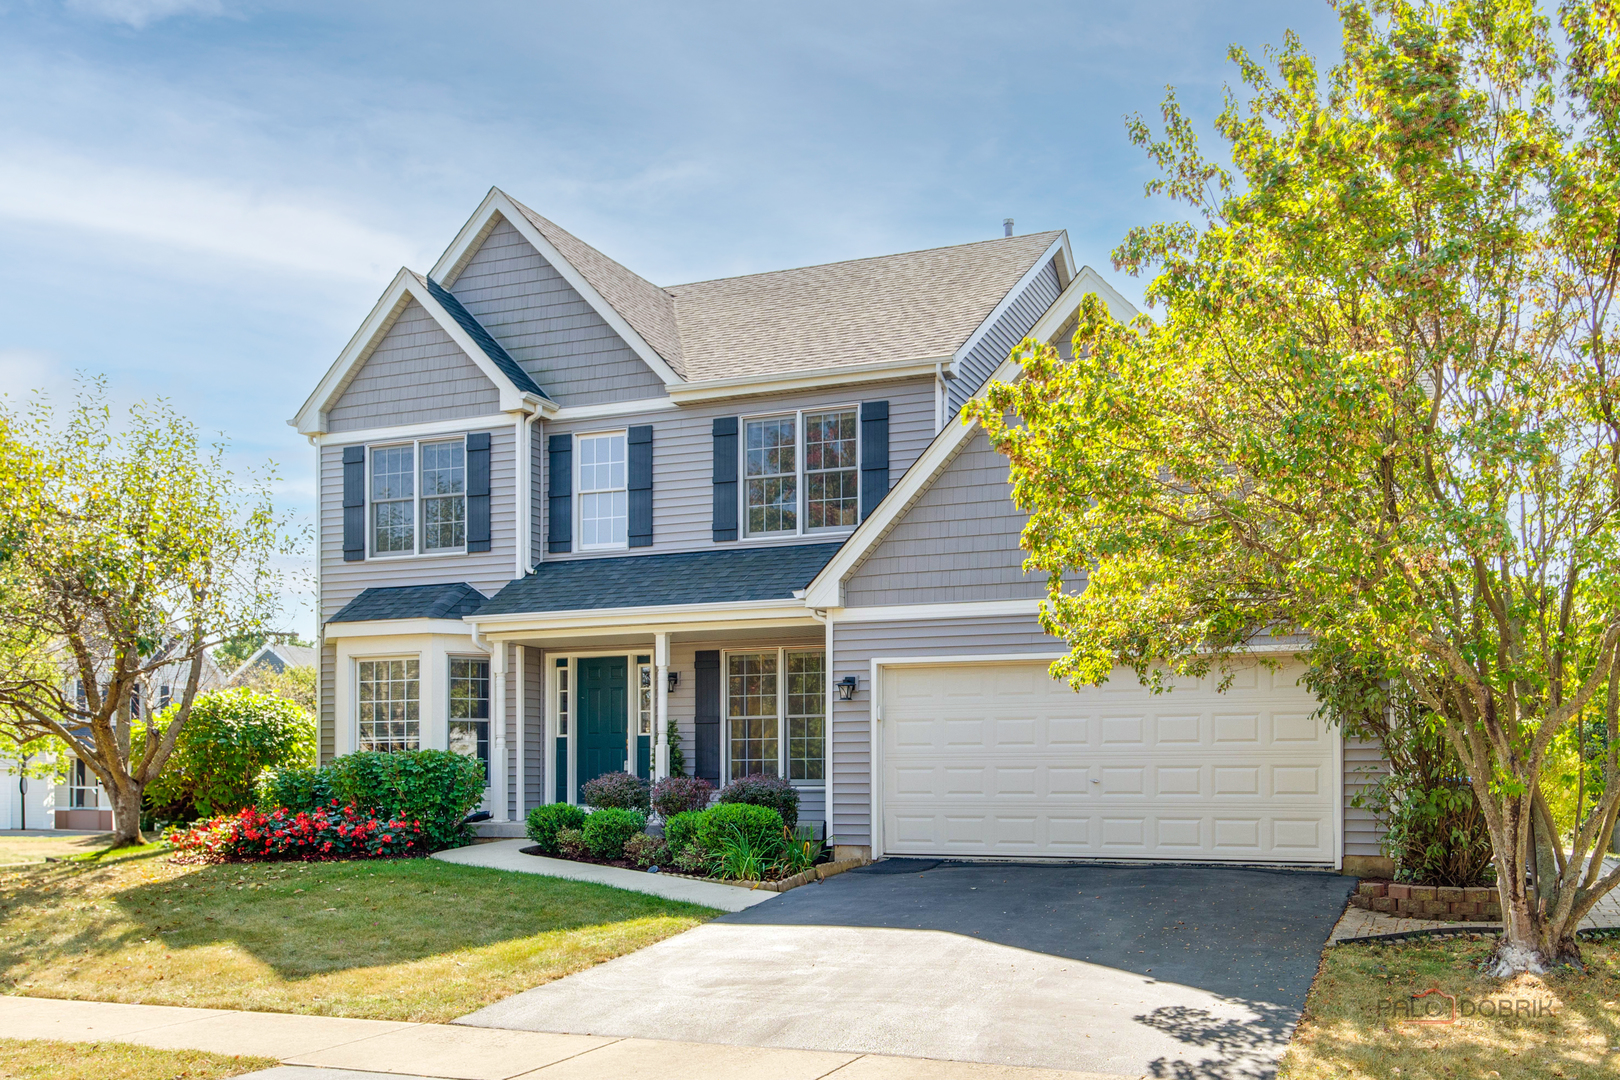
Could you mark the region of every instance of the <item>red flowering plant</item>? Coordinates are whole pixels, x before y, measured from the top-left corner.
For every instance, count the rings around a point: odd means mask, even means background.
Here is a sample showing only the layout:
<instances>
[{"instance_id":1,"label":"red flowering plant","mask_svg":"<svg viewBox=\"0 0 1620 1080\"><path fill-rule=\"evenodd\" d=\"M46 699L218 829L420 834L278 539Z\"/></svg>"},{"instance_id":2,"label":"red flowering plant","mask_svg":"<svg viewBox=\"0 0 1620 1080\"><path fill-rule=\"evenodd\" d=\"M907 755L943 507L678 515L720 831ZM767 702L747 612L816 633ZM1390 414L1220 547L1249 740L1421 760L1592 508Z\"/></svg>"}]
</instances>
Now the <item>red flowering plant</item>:
<instances>
[{"instance_id":1,"label":"red flowering plant","mask_svg":"<svg viewBox=\"0 0 1620 1080\"><path fill-rule=\"evenodd\" d=\"M256 861L291 859L302 861L415 856L427 854L421 821L397 816L384 816L335 801L306 812L280 808L267 812L251 806L235 814L208 820L169 834L170 845L180 857L203 862Z\"/></svg>"}]
</instances>

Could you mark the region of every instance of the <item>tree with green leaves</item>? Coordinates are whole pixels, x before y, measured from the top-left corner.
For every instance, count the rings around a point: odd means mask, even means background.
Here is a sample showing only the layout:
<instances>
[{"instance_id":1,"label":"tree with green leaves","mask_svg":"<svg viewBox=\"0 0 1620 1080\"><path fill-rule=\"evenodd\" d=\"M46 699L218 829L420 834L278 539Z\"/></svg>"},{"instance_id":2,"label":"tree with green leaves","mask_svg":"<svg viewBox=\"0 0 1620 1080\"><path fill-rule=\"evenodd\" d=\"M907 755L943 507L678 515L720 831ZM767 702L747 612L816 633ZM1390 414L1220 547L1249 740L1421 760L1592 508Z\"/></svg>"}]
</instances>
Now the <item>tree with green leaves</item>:
<instances>
[{"instance_id":1,"label":"tree with green leaves","mask_svg":"<svg viewBox=\"0 0 1620 1080\"><path fill-rule=\"evenodd\" d=\"M1529 0L1464 0L1416 5L1340 3L1344 59L1325 74L1292 34L1263 63L1232 49L1245 92L1230 91L1215 126L1232 166L1206 158L1172 91L1159 130L1136 118L1129 131L1161 167L1150 187L1187 205L1192 219L1132 230L1114 255L1118 268L1153 274L1145 295L1162 314L1119 325L1093 296L1084 302L1072 362L1025 341L1023 379L996 387L974 414L1009 458L1031 566L1052 575L1042 620L1071 650L1053 672L1078 684L1098 684L1120 662L1157 687L1164 671L1198 675L1250 661L1255 642L1302 634L1314 656L1355 656L1401 684L1441 722L1487 822L1505 925L1493 969L1505 975L1579 957L1573 935L1581 919L1620 879L1600 858L1620 811L1620 389L1616 307L1620 268L1620 19L1609 0L1564 0L1558 28ZM1552 740L1586 710L1601 716L1608 733L1603 790L1576 828L1570 852L1555 842L1539 780ZM1062 577L1079 572L1086 588L1065 592Z\"/></svg>"},{"instance_id":2,"label":"tree with green leaves","mask_svg":"<svg viewBox=\"0 0 1620 1080\"><path fill-rule=\"evenodd\" d=\"M163 402L130 408L123 429L115 430L102 381L84 384L78 401L61 422L42 399L23 409L0 403L0 593L8 599L0 609L0 731L19 744L46 735L87 764L111 800L117 844L141 844L140 818L143 792L167 763L194 706L207 650L227 638L264 629L276 612L283 577L275 557L293 550L271 505L272 471L243 477L227 467L224 444L203 445L194 426L173 414ZM185 681L165 722L133 732L132 702L153 703L151 676L179 669Z\"/></svg>"}]
</instances>

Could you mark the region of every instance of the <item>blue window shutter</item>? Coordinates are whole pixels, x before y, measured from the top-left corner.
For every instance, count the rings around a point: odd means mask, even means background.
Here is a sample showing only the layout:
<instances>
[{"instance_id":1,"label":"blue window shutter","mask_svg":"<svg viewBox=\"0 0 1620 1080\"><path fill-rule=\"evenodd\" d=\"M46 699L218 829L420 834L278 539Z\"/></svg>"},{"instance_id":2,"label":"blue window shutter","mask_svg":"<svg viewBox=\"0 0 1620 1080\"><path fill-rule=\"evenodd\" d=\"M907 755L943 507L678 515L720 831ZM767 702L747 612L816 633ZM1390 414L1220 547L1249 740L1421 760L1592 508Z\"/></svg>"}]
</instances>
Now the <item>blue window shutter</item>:
<instances>
[{"instance_id":1,"label":"blue window shutter","mask_svg":"<svg viewBox=\"0 0 1620 1080\"><path fill-rule=\"evenodd\" d=\"M548 545L547 550L552 553L564 553L572 551L572 435L551 435L548 440L549 468L548 500L549 504Z\"/></svg>"},{"instance_id":2,"label":"blue window shutter","mask_svg":"<svg viewBox=\"0 0 1620 1080\"><path fill-rule=\"evenodd\" d=\"M718 650L696 651L694 659L695 677L695 756L694 775L707 780L718 788L720 781L720 723L721 685L720 654Z\"/></svg>"},{"instance_id":3,"label":"blue window shutter","mask_svg":"<svg viewBox=\"0 0 1620 1080\"><path fill-rule=\"evenodd\" d=\"M467 498L466 549L470 553L491 551L490 506L490 457L491 435L486 432L469 434L466 439L466 494Z\"/></svg>"},{"instance_id":4,"label":"blue window shutter","mask_svg":"<svg viewBox=\"0 0 1620 1080\"><path fill-rule=\"evenodd\" d=\"M718 417L713 420L713 538L715 542L734 541L738 540L738 417Z\"/></svg>"},{"instance_id":5,"label":"blue window shutter","mask_svg":"<svg viewBox=\"0 0 1620 1080\"><path fill-rule=\"evenodd\" d=\"M365 465L366 455L365 446L350 446L343 449L342 459L343 475L343 555L346 562L364 560L366 551Z\"/></svg>"},{"instance_id":6,"label":"blue window shutter","mask_svg":"<svg viewBox=\"0 0 1620 1080\"><path fill-rule=\"evenodd\" d=\"M889 491L889 403L885 401L863 402L860 406L860 455L861 461L860 494L861 519L865 521Z\"/></svg>"},{"instance_id":7,"label":"blue window shutter","mask_svg":"<svg viewBox=\"0 0 1620 1080\"><path fill-rule=\"evenodd\" d=\"M629 547L645 547L653 545L653 429L651 425L630 426L627 430L627 493L628 513L627 534Z\"/></svg>"}]
</instances>

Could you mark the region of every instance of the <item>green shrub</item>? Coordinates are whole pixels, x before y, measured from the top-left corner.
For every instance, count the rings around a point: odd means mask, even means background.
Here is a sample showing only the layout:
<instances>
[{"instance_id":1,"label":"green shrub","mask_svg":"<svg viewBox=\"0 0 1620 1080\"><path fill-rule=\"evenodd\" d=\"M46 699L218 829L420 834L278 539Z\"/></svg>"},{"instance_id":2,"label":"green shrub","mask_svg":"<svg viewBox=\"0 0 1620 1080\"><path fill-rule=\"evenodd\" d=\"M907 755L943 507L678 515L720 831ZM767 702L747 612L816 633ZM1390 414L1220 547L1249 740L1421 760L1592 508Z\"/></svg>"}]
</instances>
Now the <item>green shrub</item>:
<instances>
[{"instance_id":1,"label":"green shrub","mask_svg":"<svg viewBox=\"0 0 1620 1080\"><path fill-rule=\"evenodd\" d=\"M462 845L471 839L471 827L463 823L466 814L482 800L486 783L486 767L480 759L442 750L420 750L390 753L364 752L337 757L323 769L332 797L339 802L411 821L421 821L429 851Z\"/></svg>"},{"instance_id":2,"label":"green shrub","mask_svg":"<svg viewBox=\"0 0 1620 1080\"><path fill-rule=\"evenodd\" d=\"M162 820L189 820L231 814L254 803L256 787L264 770L288 766L314 765L316 753L316 730L314 722L295 702L241 688L210 692L197 697L163 770L146 786L145 799L153 817ZM175 712L173 706L151 718L155 734L160 732ZM134 733L135 746L144 740L146 725L137 720Z\"/></svg>"},{"instance_id":3,"label":"green shrub","mask_svg":"<svg viewBox=\"0 0 1620 1080\"><path fill-rule=\"evenodd\" d=\"M667 864L669 857L668 848L663 840L644 833L637 833L624 843L624 856L642 867Z\"/></svg>"},{"instance_id":4,"label":"green shrub","mask_svg":"<svg viewBox=\"0 0 1620 1080\"><path fill-rule=\"evenodd\" d=\"M620 771L603 774L583 784L580 794L582 801L594 808L620 808L640 811L644 813L649 809L649 785L647 781L627 772Z\"/></svg>"},{"instance_id":5,"label":"green shrub","mask_svg":"<svg viewBox=\"0 0 1620 1080\"><path fill-rule=\"evenodd\" d=\"M625 808L613 807L596 810L587 816L583 829L585 843L592 854L603 859L623 858L625 843L633 836L645 829L646 817L637 811Z\"/></svg>"},{"instance_id":6,"label":"green shrub","mask_svg":"<svg viewBox=\"0 0 1620 1080\"><path fill-rule=\"evenodd\" d=\"M558 852L561 856L571 859L579 859L588 854L583 831L576 828L561 828L556 835L556 841Z\"/></svg>"},{"instance_id":7,"label":"green shrub","mask_svg":"<svg viewBox=\"0 0 1620 1080\"><path fill-rule=\"evenodd\" d=\"M564 829L582 830L587 816L580 807L565 803L556 803L539 806L530 811L526 820L526 833L547 855L560 854L557 839L559 832Z\"/></svg>"},{"instance_id":8,"label":"green shrub","mask_svg":"<svg viewBox=\"0 0 1620 1080\"><path fill-rule=\"evenodd\" d=\"M731 803L714 806L700 814L696 832L696 842L710 853L719 854L727 841L739 840L749 845L749 849L769 861L780 855L786 844L786 832L780 815L775 809L744 803Z\"/></svg>"},{"instance_id":9,"label":"green shrub","mask_svg":"<svg viewBox=\"0 0 1620 1080\"><path fill-rule=\"evenodd\" d=\"M756 844L754 838L735 828L731 828L719 839L719 847L713 860L715 876L731 880L758 881L764 879L772 861L766 851Z\"/></svg>"},{"instance_id":10,"label":"green shrub","mask_svg":"<svg viewBox=\"0 0 1620 1080\"><path fill-rule=\"evenodd\" d=\"M684 873L700 875L708 875L712 856L700 845L694 843L675 854L672 861L677 869Z\"/></svg>"},{"instance_id":11,"label":"green shrub","mask_svg":"<svg viewBox=\"0 0 1620 1080\"><path fill-rule=\"evenodd\" d=\"M796 828L800 800L798 793L785 778L761 774L754 774L734 780L722 789L716 799L719 804L742 804L768 807L775 810L790 831Z\"/></svg>"},{"instance_id":12,"label":"green shrub","mask_svg":"<svg viewBox=\"0 0 1620 1080\"><path fill-rule=\"evenodd\" d=\"M703 811L698 810L678 813L666 819L664 823L665 842L673 854L686 849L695 841L698 827Z\"/></svg>"},{"instance_id":13,"label":"green shrub","mask_svg":"<svg viewBox=\"0 0 1620 1080\"><path fill-rule=\"evenodd\" d=\"M258 806L267 811L282 807L295 812L309 812L330 802L333 797L325 770L304 766L291 766L285 768L266 770L260 777L255 800Z\"/></svg>"}]
</instances>

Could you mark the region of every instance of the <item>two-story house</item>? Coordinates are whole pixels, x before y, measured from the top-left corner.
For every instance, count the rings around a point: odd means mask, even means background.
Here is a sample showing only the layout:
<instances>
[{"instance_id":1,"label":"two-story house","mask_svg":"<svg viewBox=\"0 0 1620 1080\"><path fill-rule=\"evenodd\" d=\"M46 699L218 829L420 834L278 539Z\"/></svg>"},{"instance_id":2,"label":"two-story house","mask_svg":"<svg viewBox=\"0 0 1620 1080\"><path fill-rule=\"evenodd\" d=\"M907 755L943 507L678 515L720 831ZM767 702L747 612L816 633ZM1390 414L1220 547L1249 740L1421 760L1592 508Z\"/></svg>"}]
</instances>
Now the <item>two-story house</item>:
<instances>
[{"instance_id":1,"label":"two-story house","mask_svg":"<svg viewBox=\"0 0 1620 1080\"><path fill-rule=\"evenodd\" d=\"M1193 683L1155 698L1128 676L1081 694L1051 681L1044 668L1062 649L1036 622L1045 580L1025 574L1005 462L958 413L992 379L1017 377L1008 353L1027 333L1066 347L1081 296L1098 292L1121 319L1134 311L1096 272L1075 263L1065 232L1051 232L683 285L657 286L495 189L427 274L402 269L292 422L319 450L320 746L323 759L361 749L452 748L489 760L492 833L517 836L527 808L578 797L582 783L609 770L666 775L673 743L691 771L716 783L758 771L786 776L802 791L802 819L820 825L839 847L876 854L1180 859L1339 865L1346 854L1378 854L1370 823L1345 807L1345 750L1293 676L1256 665L1223 694Z\"/></svg>"}]
</instances>

